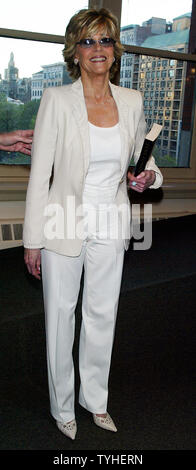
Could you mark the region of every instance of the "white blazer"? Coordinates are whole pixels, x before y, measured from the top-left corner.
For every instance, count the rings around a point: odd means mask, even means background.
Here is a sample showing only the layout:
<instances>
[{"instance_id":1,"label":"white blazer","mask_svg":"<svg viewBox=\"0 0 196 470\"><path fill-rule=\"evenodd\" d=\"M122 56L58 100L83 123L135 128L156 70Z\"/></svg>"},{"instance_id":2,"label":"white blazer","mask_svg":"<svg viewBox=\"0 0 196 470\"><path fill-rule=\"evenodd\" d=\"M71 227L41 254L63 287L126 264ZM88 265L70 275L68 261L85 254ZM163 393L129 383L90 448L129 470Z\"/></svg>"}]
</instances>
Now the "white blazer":
<instances>
[{"instance_id":1,"label":"white blazer","mask_svg":"<svg viewBox=\"0 0 196 470\"><path fill-rule=\"evenodd\" d=\"M79 235L73 236L73 226L83 219L82 214L78 215L77 208L82 205L83 190L90 159L90 145L87 110L85 103L81 78L71 84L54 88L48 88L44 91L37 116L33 139L31 169L27 193L23 237L23 243L26 248L46 248L60 254L71 256L79 256L83 241ZM146 133L146 126L141 95L139 91L123 88L110 83L110 88L118 109L121 141L121 176L115 201L117 206L124 204L130 207L126 182L127 171L132 155L137 163ZM156 171L156 179L151 188L159 188L162 183L162 175L151 156L145 168ZM124 218L125 249L128 249L130 235L130 208ZM58 212L59 220L58 230L53 236L48 237L46 226L55 221ZM53 170L53 180L50 188L48 184Z\"/></svg>"}]
</instances>

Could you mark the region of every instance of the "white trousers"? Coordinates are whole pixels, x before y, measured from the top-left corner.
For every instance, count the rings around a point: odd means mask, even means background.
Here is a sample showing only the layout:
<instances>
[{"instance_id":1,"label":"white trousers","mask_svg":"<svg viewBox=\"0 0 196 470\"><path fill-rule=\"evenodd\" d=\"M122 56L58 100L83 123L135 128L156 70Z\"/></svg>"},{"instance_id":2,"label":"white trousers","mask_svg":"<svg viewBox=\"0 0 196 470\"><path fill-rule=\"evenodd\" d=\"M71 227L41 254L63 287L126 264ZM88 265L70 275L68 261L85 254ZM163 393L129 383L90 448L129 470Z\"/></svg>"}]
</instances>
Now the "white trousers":
<instances>
[{"instance_id":1,"label":"white trousers","mask_svg":"<svg viewBox=\"0 0 196 470\"><path fill-rule=\"evenodd\" d=\"M66 422L75 418L74 368L72 353L75 329L75 310L79 294L81 277L84 267L84 283L82 303L82 319L79 348L79 364L80 380L79 403L91 413L105 413L107 409L108 391L108 382L117 311L121 283L124 253L124 241L120 239L114 240L87 236L83 243L80 255L76 257L63 256L45 249L41 250L42 273L46 326L48 377L51 409L51 413L56 420Z\"/></svg>"}]
</instances>

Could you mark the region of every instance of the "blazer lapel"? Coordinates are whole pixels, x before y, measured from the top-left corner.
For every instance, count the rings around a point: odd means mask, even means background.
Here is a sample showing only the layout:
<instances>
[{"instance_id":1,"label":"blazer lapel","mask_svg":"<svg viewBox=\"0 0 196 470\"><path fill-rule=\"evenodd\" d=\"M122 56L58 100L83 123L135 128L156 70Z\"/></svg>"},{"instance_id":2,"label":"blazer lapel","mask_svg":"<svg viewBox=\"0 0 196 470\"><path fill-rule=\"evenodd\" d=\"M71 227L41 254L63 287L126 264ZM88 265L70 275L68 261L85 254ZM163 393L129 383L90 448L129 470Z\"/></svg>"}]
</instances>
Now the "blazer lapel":
<instances>
[{"instance_id":1,"label":"blazer lapel","mask_svg":"<svg viewBox=\"0 0 196 470\"><path fill-rule=\"evenodd\" d=\"M73 99L73 114L77 123L79 131L82 144L82 151L84 158L84 175L86 176L88 169L90 158L90 141L88 125L88 116L83 92L83 88L81 79L80 77L77 81L72 84L71 91Z\"/></svg>"},{"instance_id":2,"label":"blazer lapel","mask_svg":"<svg viewBox=\"0 0 196 470\"><path fill-rule=\"evenodd\" d=\"M110 82L111 91L115 101L118 109L119 119L119 124L121 140L121 178L123 175L127 164L127 160L129 156L129 143L128 122L128 111L129 109L126 103L122 100L120 92L120 87L119 87L115 85Z\"/></svg>"}]
</instances>

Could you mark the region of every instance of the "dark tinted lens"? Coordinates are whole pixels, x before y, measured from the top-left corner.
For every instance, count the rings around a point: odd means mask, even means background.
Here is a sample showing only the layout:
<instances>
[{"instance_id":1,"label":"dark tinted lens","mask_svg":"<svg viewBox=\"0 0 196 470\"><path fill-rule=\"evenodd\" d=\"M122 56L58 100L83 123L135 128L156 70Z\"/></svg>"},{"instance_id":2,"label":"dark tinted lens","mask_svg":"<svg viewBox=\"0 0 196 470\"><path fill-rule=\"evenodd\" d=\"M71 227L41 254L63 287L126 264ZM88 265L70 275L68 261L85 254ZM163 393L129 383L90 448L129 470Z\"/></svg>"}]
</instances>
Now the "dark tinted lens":
<instances>
[{"instance_id":1,"label":"dark tinted lens","mask_svg":"<svg viewBox=\"0 0 196 470\"><path fill-rule=\"evenodd\" d=\"M96 42L92 39L88 38L87 39L83 39L80 41L80 45L83 47L90 47Z\"/></svg>"},{"instance_id":2,"label":"dark tinted lens","mask_svg":"<svg viewBox=\"0 0 196 470\"><path fill-rule=\"evenodd\" d=\"M102 45L107 47L108 46L112 46L115 42L112 38L104 37L106 38L102 38L100 42L101 42Z\"/></svg>"}]
</instances>

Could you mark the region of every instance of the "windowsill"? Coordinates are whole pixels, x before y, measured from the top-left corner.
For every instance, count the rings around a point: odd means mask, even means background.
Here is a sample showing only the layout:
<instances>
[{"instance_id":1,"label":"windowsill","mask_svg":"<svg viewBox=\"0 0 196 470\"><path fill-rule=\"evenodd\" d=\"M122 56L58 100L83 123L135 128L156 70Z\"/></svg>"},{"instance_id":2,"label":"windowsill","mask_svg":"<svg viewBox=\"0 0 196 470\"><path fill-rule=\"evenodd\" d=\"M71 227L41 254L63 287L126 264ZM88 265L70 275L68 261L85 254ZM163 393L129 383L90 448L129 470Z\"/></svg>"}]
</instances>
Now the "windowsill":
<instances>
[{"instance_id":1,"label":"windowsill","mask_svg":"<svg viewBox=\"0 0 196 470\"><path fill-rule=\"evenodd\" d=\"M169 179L164 181L162 188L155 190L148 190L141 196L144 202L149 199L149 195L152 201L156 201L160 199L168 199L191 198L196 199L196 182L193 178L188 181L184 179L179 180L175 179ZM18 181L13 179L12 181L0 181L0 201L25 201L26 197L27 183L26 177L23 181ZM160 196L160 192L163 194Z\"/></svg>"}]
</instances>

